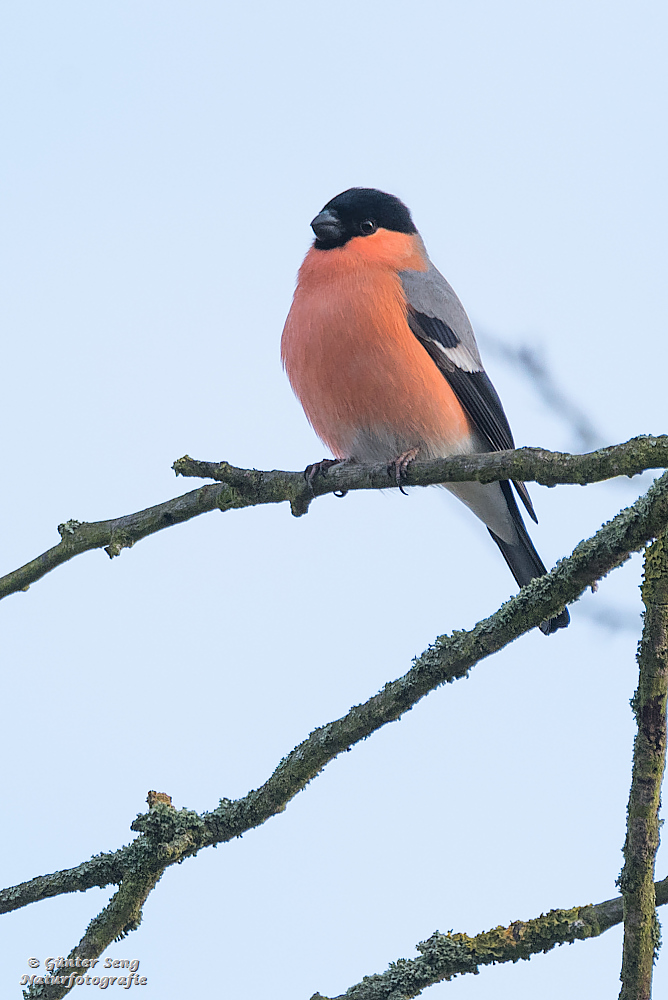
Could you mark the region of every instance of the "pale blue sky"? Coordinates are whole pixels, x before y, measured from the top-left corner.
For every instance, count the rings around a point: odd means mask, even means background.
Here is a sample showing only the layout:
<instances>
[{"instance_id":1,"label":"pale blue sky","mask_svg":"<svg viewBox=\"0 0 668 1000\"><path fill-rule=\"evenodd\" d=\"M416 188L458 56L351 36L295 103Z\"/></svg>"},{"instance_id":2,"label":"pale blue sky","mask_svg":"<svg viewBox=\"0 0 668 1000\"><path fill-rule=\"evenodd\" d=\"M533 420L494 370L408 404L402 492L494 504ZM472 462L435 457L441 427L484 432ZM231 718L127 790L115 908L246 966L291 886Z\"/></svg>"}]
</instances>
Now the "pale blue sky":
<instances>
[{"instance_id":1,"label":"pale blue sky","mask_svg":"<svg viewBox=\"0 0 668 1000\"><path fill-rule=\"evenodd\" d=\"M0 14L3 223L3 573L57 542L56 524L70 518L96 520L140 509L198 485L172 476L171 462L184 453L261 468L300 468L324 455L280 369L278 345L298 266L311 238L308 222L328 199L352 184L382 187L407 201L434 261L454 286L479 331L542 347L560 383L612 442L665 429L666 11L660 4L483 2L217 4L212 2L9 2ZM111 563L100 551L81 557L0 606L5 680L4 885L63 868L125 843L149 788L170 792L176 805L204 810L256 787L299 740L400 674L437 634L475 624L513 593L513 581L482 525L440 490L320 499L305 518L294 520L285 506L212 514L147 540ZM147 903L142 928L108 954L141 959L149 996L169 1000L201 992L213 976L216 996L294 999L336 994L403 955L436 929L476 932L555 907L598 901L616 894L630 772L636 633L602 630L576 605L571 628L549 639L532 632L334 763L279 816L256 831L167 872ZM428 1000L608 998L618 989L620 931L432 988ZM17 996L27 957L66 954L111 893L94 890L41 903L4 918L2 996ZM541 523L531 532L548 566L637 495L636 484L531 490ZM491 355L488 364L519 443L568 449L572 436L519 377ZM628 616L639 610L637 556L589 598ZM656 996L668 988L668 958L657 965Z\"/></svg>"}]
</instances>

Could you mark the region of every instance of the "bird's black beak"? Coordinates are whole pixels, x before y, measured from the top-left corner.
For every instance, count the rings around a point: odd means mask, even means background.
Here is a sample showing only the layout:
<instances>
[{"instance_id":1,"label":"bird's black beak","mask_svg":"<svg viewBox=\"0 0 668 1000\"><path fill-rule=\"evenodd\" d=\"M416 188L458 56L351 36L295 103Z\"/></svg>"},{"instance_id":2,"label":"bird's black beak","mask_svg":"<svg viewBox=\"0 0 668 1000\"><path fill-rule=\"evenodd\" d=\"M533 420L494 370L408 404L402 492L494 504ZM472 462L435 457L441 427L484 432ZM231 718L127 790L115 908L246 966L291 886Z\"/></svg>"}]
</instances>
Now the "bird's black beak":
<instances>
[{"instance_id":1,"label":"bird's black beak","mask_svg":"<svg viewBox=\"0 0 668 1000\"><path fill-rule=\"evenodd\" d=\"M337 215L331 211L326 209L319 213L312 221L310 225L319 241L327 243L339 240L343 234L343 227L341 222Z\"/></svg>"}]
</instances>

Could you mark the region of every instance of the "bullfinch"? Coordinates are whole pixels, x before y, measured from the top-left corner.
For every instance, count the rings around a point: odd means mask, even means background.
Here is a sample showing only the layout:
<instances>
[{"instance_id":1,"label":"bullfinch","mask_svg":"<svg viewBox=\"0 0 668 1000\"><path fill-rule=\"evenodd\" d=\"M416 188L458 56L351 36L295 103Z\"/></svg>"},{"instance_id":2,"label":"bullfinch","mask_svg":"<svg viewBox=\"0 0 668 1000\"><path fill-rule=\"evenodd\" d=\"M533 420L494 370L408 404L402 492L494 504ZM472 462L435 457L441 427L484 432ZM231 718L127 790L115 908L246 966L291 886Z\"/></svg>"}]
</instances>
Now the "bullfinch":
<instances>
[{"instance_id":1,"label":"bullfinch","mask_svg":"<svg viewBox=\"0 0 668 1000\"><path fill-rule=\"evenodd\" d=\"M350 188L329 201L311 223L316 238L300 269L295 294L282 336L281 355L289 379L311 425L339 462L386 463L395 469L398 483L409 460L515 448L513 437L499 397L484 370L470 321L456 294L430 260L407 207L398 198L373 188ZM484 522L520 587L547 572L528 534L509 481L489 483L467 482L443 484ZM569 625L569 612L565 610L539 625L546 635ZM538 521L524 482L512 483L531 519Z\"/></svg>"}]
</instances>

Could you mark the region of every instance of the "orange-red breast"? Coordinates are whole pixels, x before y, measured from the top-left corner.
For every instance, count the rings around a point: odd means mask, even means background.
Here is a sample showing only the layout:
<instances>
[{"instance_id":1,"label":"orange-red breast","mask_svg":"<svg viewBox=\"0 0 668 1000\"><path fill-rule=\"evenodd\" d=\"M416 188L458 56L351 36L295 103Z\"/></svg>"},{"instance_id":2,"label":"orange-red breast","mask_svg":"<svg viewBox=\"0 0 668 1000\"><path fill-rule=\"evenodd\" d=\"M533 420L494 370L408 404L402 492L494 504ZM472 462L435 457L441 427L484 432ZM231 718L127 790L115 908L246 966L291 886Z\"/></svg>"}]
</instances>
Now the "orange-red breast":
<instances>
[{"instance_id":1,"label":"orange-red breast","mask_svg":"<svg viewBox=\"0 0 668 1000\"><path fill-rule=\"evenodd\" d=\"M407 207L398 198L375 189L351 188L329 201L311 224L316 238L301 267L294 298L283 332L281 354L290 382L312 426L337 459L404 464L413 457L432 458L454 454L512 449L515 445L501 402L483 367L471 324L456 294L430 260ZM444 484L486 524L520 587L547 572L526 530L509 481L487 484L474 482ZM540 624L545 635L569 624L568 610ZM537 520L525 484L514 485L531 518Z\"/></svg>"}]
</instances>

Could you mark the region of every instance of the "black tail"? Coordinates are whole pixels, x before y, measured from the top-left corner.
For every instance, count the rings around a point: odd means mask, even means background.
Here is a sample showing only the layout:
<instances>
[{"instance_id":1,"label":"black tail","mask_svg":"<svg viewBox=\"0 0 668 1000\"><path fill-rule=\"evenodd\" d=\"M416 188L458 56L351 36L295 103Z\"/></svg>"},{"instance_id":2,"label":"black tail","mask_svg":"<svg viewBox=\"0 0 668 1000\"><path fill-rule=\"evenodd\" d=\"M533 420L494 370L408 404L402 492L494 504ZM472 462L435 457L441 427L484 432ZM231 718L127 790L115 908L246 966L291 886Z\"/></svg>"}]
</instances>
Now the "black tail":
<instances>
[{"instance_id":1,"label":"black tail","mask_svg":"<svg viewBox=\"0 0 668 1000\"><path fill-rule=\"evenodd\" d=\"M533 579L544 575L547 571L529 536L508 481L503 481L500 485L516 528L519 540L516 544L508 544L488 528L490 534L500 549L518 585L522 587ZM559 614L540 623L540 629L545 635L549 635L569 624L570 620L569 610L565 609Z\"/></svg>"}]
</instances>

